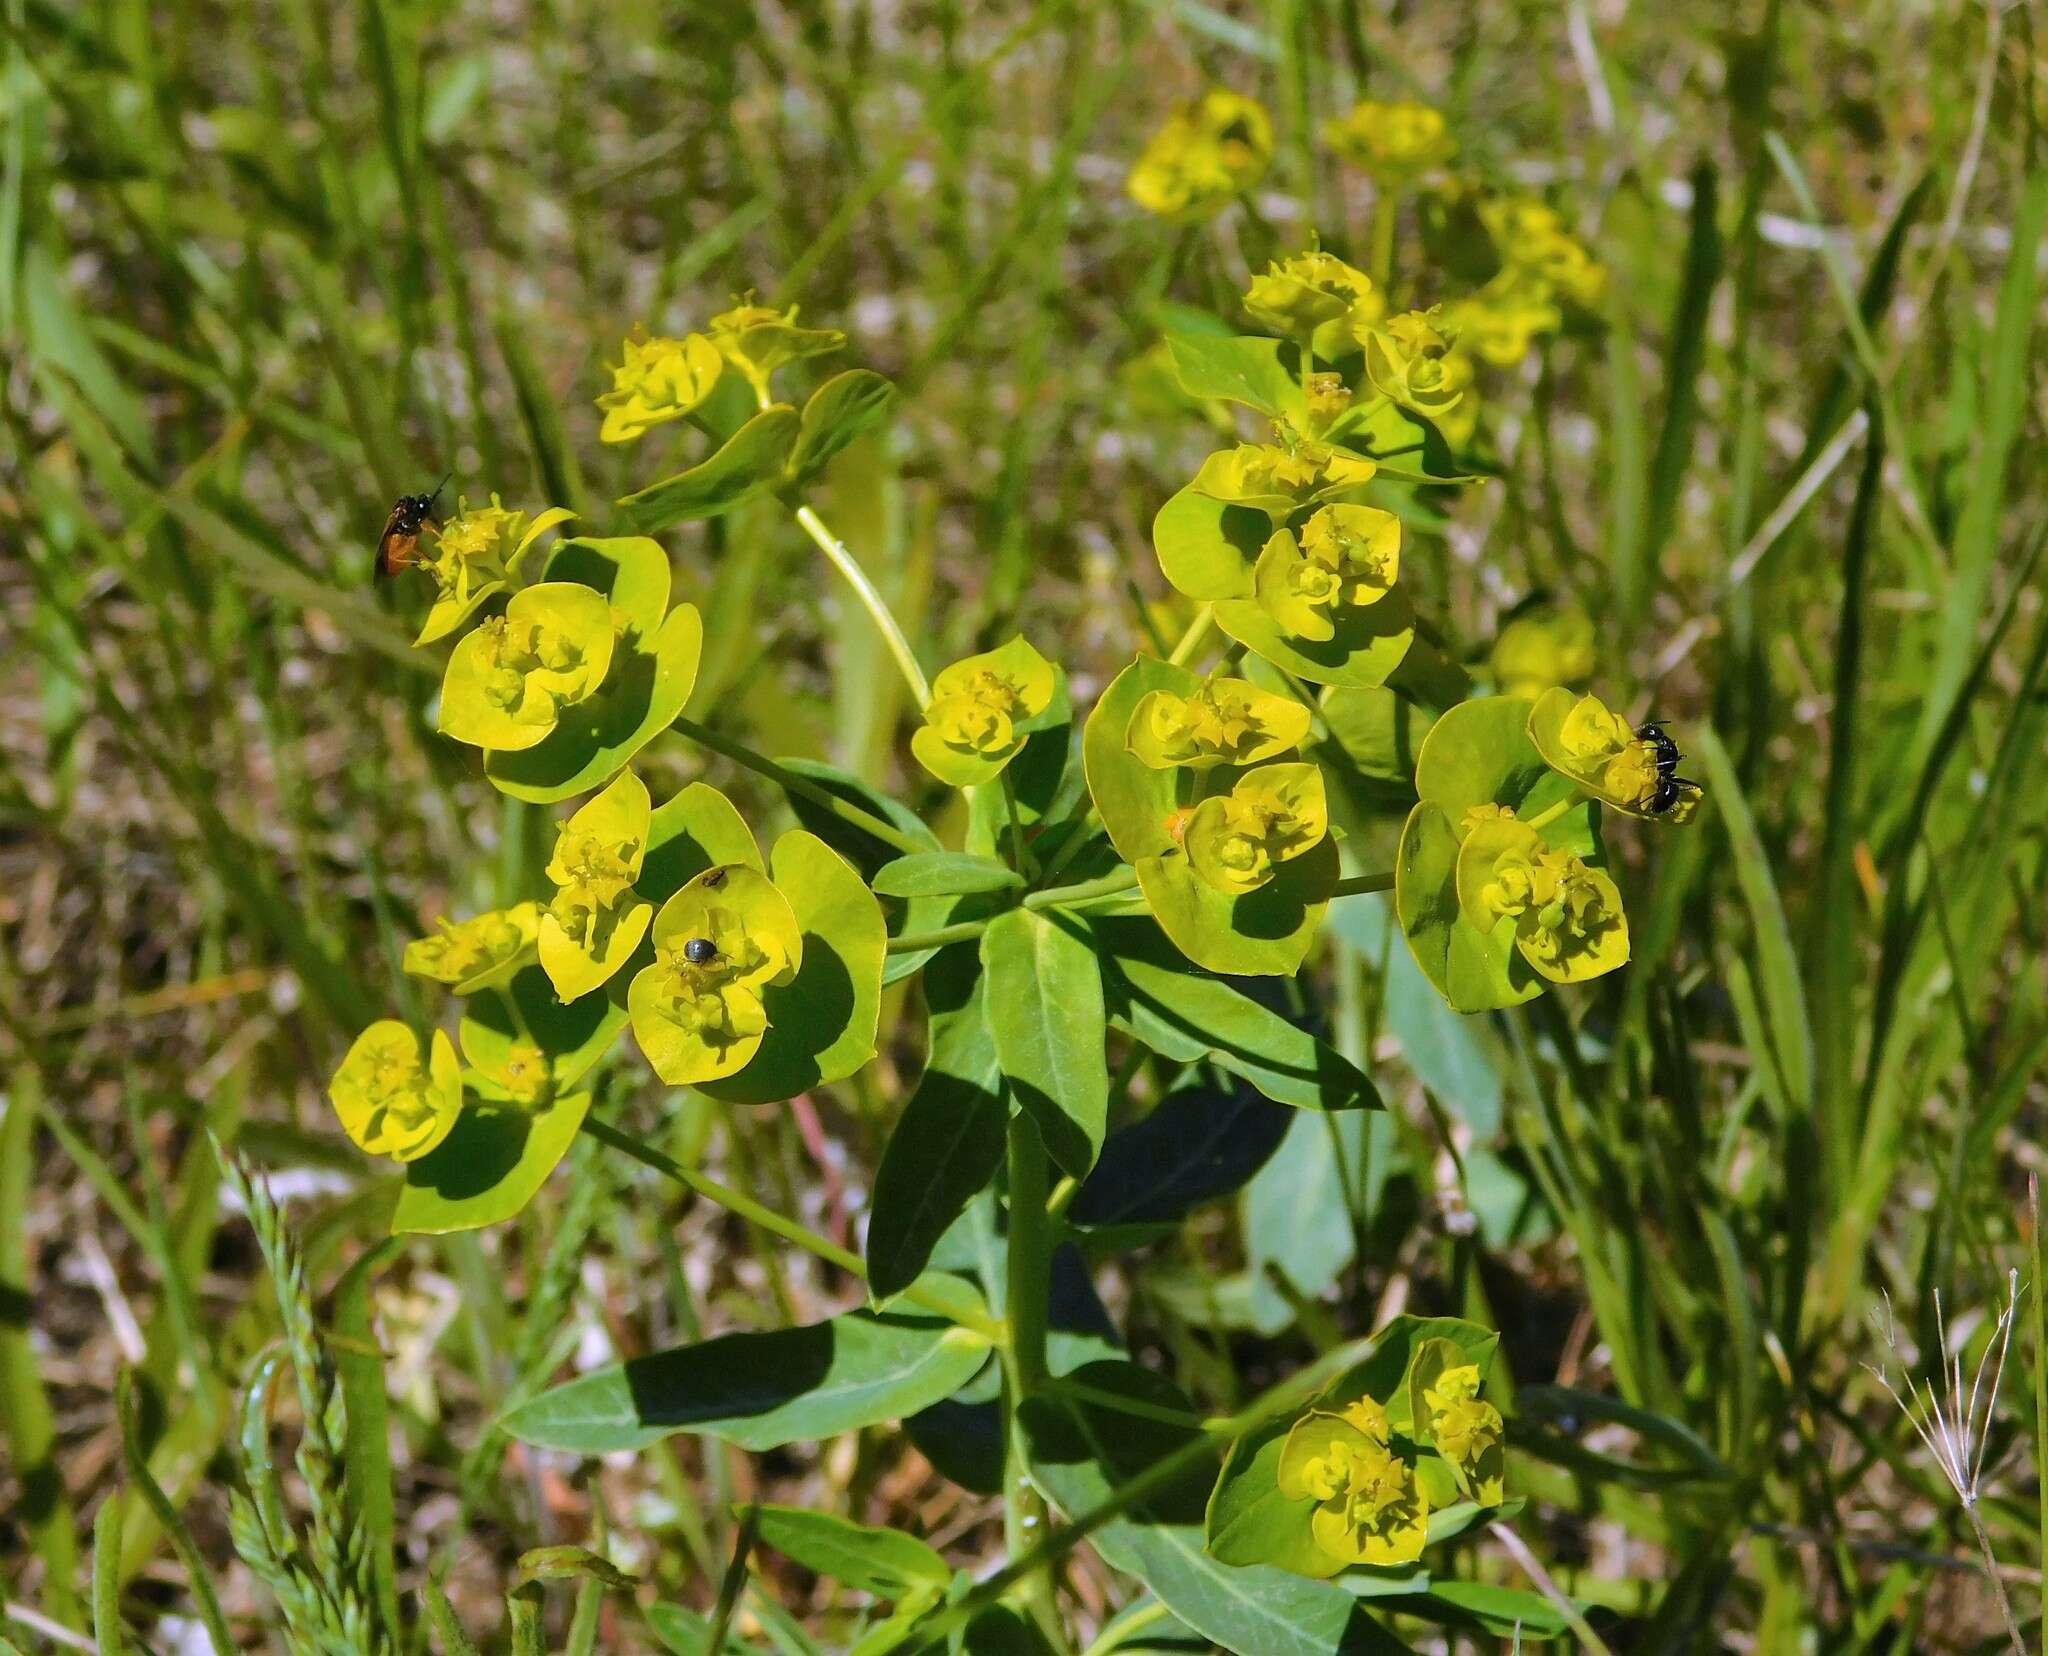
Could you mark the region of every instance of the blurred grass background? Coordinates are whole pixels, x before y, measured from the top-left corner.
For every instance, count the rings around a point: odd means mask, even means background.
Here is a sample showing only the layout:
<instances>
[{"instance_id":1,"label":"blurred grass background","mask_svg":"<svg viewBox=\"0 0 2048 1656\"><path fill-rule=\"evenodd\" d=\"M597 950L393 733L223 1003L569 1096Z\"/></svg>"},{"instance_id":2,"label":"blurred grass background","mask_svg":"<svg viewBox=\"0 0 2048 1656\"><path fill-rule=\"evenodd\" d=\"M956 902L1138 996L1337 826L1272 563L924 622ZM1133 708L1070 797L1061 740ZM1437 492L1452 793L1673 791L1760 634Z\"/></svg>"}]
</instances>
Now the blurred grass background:
<instances>
[{"instance_id":1,"label":"blurred grass background","mask_svg":"<svg viewBox=\"0 0 2048 1656\"><path fill-rule=\"evenodd\" d=\"M1476 175L1548 194L1613 272L1604 332L1553 341L1489 407L1501 472L1410 554L1448 633L1479 656L1514 603L1547 590L1598 618L1605 690L1676 721L1712 800L1694 829L1624 840L1637 963L1566 1013L1460 1022L1430 1006L1368 899L1343 918L1319 975L1337 1031L1399 1104L1332 1157L1322 1122L1296 1128L1245 1196L1103 1276L1128 1333L1217 1407L1403 1304L1497 1319L1522 1397L1532 1546L1565 1588L1620 1612L1614 1649L1972 1650L2000 1628L1960 1506L1864 1365L1890 1356L1871 1316L1888 1301L1908 1363L1934 1352L1936 1289L1973 1361L2018 1269L2023 1330L1991 1437L1981 1514L2022 1618L2039 1620L2044 1366L2028 1198L2048 1096L2040 382L2032 364L2044 211L2033 9L1962 4L1134 4L497 0L0 0L0 337L6 341L0 532L0 1578L24 1650L82 1625L90 1525L115 1500L129 1623L172 1650L196 1613L188 1571L124 1460L115 1375L134 1369L142 1405L132 1439L250 1640L263 1604L228 1548L220 1487L235 1384L269 1333L247 1230L225 1207L204 1127L271 1168L325 1291L376 1232L380 1178L336 1133L320 1088L356 1028L414 995L396 956L424 919L524 896L546 816L498 797L425 719L435 662L408 649L411 598L370 590L370 549L391 499L454 470L451 492L605 514L659 459L598 446L592 401L627 326L686 329L750 287L833 327L910 394L898 428L841 461L819 505L890 592L929 666L1022 627L1091 693L1140 642L1161 593L1148 522L1214 437L1133 381L1160 297L1232 311L1246 272L1308 237L1359 249L1371 194L1311 140L1362 92L1440 103ZM754 1460L693 1441L584 1477L490 1437L482 1423L565 1361L806 1313L847 1297L731 1220L583 1153L515 1226L402 1248L375 1288L394 1394L403 1579L433 1568L482 1625L523 1547L602 1536L668 1600L709 1605L731 1540L726 1501L758 1489L916 1528L966 1557L1000 1538L993 1504L944 1483L897 1433ZM772 500L672 538L680 586L707 614L707 661L691 714L770 751L824 758L933 802L900 743L902 695L878 638ZM676 1149L844 1239L917 1056L909 1033L858 1083L775 1112L640 1099ZM1267 101L1282 144L1251 208L1183 233L1130 206L1122 173L1173 103L1214 80ZM826 1584L765 1564L745 1607L777 1649L851 1625ZM649 755L657 793L704 768L675 741ZM1073 1591L1098 1616L1121 1589L1084 1556ZM781 807L711 761L758 824ZM1519 1579L1483 1540L1472 1572Z\"/></svg>"}]
</instances>

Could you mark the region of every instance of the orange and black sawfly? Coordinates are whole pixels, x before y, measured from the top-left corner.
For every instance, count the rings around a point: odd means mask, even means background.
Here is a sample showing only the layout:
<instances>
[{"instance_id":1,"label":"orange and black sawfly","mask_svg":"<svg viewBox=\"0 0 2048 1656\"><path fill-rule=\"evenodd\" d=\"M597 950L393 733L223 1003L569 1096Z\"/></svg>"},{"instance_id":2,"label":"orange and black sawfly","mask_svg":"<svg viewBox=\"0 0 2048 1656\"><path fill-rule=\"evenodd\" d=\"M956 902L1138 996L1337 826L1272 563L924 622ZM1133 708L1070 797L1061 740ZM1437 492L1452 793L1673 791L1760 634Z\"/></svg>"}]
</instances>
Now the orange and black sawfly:
<instances>
[{"instance_id":1,"label":"orange and black sawfly","mask_svg":"<svg viewBox=\"0 0 2048 1656\"><path fill-rule=\"evenodd\" d=\"M377 543L372 580L389 579L417 560L419 536L428 528L438 530L439 524L434 515L435 505L449 478L445 477L431 495L402 495L392 508Z\"/></svg>"}]
</instances>

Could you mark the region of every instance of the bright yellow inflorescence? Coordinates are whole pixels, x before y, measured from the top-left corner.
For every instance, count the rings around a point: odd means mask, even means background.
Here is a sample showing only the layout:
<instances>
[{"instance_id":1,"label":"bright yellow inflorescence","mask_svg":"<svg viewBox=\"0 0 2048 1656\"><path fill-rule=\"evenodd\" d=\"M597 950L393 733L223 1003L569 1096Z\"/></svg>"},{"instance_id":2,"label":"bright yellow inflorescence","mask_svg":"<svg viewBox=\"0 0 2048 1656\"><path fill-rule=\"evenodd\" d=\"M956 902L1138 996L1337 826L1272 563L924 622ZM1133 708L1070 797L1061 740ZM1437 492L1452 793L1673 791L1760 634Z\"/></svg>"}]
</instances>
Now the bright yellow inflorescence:
<instances>
[{"instance_id":1,"label":"bright yellow inflorescence","mask_svg":"<svg viewBox=\"0 0 2048 1656\"><path fill-rule=\"evenodd\" d=\"M1206 681L1184 697L1162 689L1146 696L1134 711L1126 746L1145 764L1158 770L1177 766L1203 771L1224 764L1253 765L1294 747L1308 734L1310 711L1301 704L1236 678Z\"/></svg>"},{"instance_id":2,"label":"bright yellow inflorescence","mask_svg":"<svg viewBox=\"0 0 2048 1656\"><path fill-rule=\"evenodd\" d=\"M1243 895L1270 883L1280 865L1306 853L1322 842L1328 831L1328 809L1321 771L1309 763L1278 763L1259 767L1242 776L1230 793L1209 798L1196 807L1187 820L1183 839L1190 866L1199 879L1231 895Z\"/></svg>"},{"instance_id":3,"label":"bright yellow inflorescence","mask_svg":"<svg viewBox=\"0 0 2048 1656\"><path fill-rule=\"evenodd\" d=\"M682 337L648 336L642 329L625 338L622 362L612 370L614 387L596 400L605 413L600 436L608 444L633 441L657 425L685 417L711 395L724 371L724 359L715 343L698 333Z\"/></svg>"},{"instance_id":4,"label":"bright yellow inflorescence","mask_svg":"<svg viewBox=\"0 0 2048 1656\"><path fill-rule=\"evenodd\" d=\"M1400 571L1401 525L1396 515L1376 508L1336 504L1316 511L1297 536L1283 530L1271 537L1254 570L1254 590L1259 603L1287 635L1313 641L1333 639L1346 613L1374 604L1393 589Z\"/></svg>"},{"instance_id":5,"label":"bright yellow inflorescence","mask_svg":"<svg viewBox=\"0 0 2048 1656\"><path fill-rule=\"evenodd\" d=\"M1326 122L1323 137L1332 150L1385 186L1399 186L1449 162L1458 151L1440 111L1413 101L1384 102L1368 100L1359 102L1346 116Z\"/></svg>"},{"instance_id":6,"label":"bright yellow inflorescence","mask_svg":"<svg viewBox=\"0 0 2048 1656\"><path fill-rule=\"evenodd\" d=\"M1214 88L1176 112L1153 137L1129 174L1126 187L1131 198L1145 210L1177 222L1192 223L1211 217L1262 178L1274 150L1271 118L1259 103L1223 88Z\"/></svg>"}]
</instances>

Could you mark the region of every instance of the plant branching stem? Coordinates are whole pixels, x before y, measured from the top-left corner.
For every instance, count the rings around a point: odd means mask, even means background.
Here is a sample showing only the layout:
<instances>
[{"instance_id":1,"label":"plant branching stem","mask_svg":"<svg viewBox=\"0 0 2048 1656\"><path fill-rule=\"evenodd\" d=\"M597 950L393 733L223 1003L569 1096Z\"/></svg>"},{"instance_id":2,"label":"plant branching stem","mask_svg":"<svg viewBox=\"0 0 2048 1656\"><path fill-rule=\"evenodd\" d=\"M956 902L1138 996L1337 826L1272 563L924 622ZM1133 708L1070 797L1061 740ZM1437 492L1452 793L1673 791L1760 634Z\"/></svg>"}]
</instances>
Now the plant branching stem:
<instances>
[{"instance_id":1,"label":"plant branching stem","mask_svg":"<svg viewBox=\"0 0 2048 1656\"><path fill-rule=\"evenodd\" d=\"M1184 666L1191 660L1211 629L1214 621L1214 605L1205 602L1174 648L1169 658L1169 665Z\"/></svg>"},{"instance_id":2,"label":"plant branching stem","mask_svg":"<svg viewBox=\"0 0 2048 1656\"><path fill-rule=\"evenodd\" d=\"M1022 898L1021 906L1034 911L1060 907L1073 907L1128 892L1138 885L1138 877L1134 869L1124 867L1113 873L1091 880L1029 893ZM922 933L909 933L889 939L886 950L891 953L912 953L978 937L985 930L991 917L961 922Z\"/></svg>"},{"instance_id":3,"label":"plant branching stem","mask_svg":"<svg viewBox=\"0 0 2048 1656\"><path fill-rule=\"evenodd\" d=\"M687 717L678 717L671 727L685 737L772 781L788 793L805 799L906 855L930 850L887 821L843 799L820 784L791 771L766 756Z\"/></svg>"},{"instance_id":4,"label":"plant branching stem","mask_svg":"<svg viewBox=\"0 0 2048 1656\"><path fill-rule=\"evenodd\" d=\"M1034 1551L1050 1525L1046 1504L1033 1479L1019 1414L1027 1400L1044 1388L1048 1379L1047 1348L1053 1232L1047 1213L1049 1170L1044 1144L1029 1116L1019 1110L1008 1126L1008 1224L1005 1310L1009 1336L1004 1355L1009 1448L1004 1483L1006 1541L1013 1558ZM1065 1648L1049 1559L1046 1568L1019 1577L1017 1596L1057 1650Z\"/></svg>"},{"instance_id":5,"label":"plant branching stem","mask_svg":"<svg viewBox=\"0 0 2048 1656\"><path fill-rule=\"evenodd\" d=\"M809 505L798 506L795 511L797 521L861 599L881 633L922 713L932 700L929 684L888 604L851 552Z\"/></svg>"},{"instance_id":6,"label":"plant branching stem","mask_svg":"<svg viewBox=\"0 0 2048 1656\"><path fill-rule=\"evenodd\" d=\"M608 1123L586 1115L581 1131L678 1183L740 1217L865 1281L868 1268L859 1256L750 1197L683 1165L632 1135ZM965 1314L961 1306L947 1296L927 1293L915 1284L903 1291L903 1298L998 1343L1006 1338L1006 1330L990 1318Z\"/></svg>"}]
</instances>

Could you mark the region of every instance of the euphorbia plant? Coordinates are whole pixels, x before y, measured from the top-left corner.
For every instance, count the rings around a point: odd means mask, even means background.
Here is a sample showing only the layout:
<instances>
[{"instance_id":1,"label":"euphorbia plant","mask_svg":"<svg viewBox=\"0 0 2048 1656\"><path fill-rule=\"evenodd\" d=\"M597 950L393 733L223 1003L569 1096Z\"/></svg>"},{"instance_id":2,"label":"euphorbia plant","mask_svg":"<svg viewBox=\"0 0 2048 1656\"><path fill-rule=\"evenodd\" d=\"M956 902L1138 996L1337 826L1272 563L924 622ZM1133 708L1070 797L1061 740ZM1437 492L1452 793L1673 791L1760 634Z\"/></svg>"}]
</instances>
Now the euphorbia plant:
<instances>
[{"instance_id":1,"label":"euphorbia plant","mask_svg":"<svg viewBox=\"0 0 2048 1656\"><path fill-rule=\"evenodd\" d=\"M395 1229L436 1232L503 1221L530 1199L583 1131L867 1281L871 1303L810 1327L725 1336L583 1375L514 1408L502 1425L528 1444L596 1454L690 1430L757 1450L901 1418L949 1403L988 1453L929 1450L966 1483L992 1474L1010 1519L1011 1561L978 1584L857 1525L778 1519L774 1545L897 1602L857 1649L933 1648L955 1629L1002 1621L1042 1648L1066 1645L1057 1562L1083 1535L1196 1633L1237 1650L1340 1648L1366 1617L1353 1592L1426 1616L1456 1609L1411 1568L1428 1548L1511 1509L1495 1336L1468 1321L1409 1319L1333 1350L1226 1420L1202 1420L1172 1382L1127 1360L1104 1315L1054 1329L1052 1290L1066 1244L1114 1245L1088 1222L1134 1077L1216 1073L1299 1110L1377 1108L1372 1081L1257 987L1310 966L1332 902L1385 890L1425 976L1460 1011L1489 1011L1610 972L1628 958L1627 918L1602 850L1601 809L1654 816L1655 751L1522 638L1510 696L1474 686L1428 610L1422 506L1471 481L1476 365L1459 341L1500 296L1396 304L1382 247L1373 273L1317 248L1275 261L1242 300L1256 333L1189 327L1165 342L1186 396L1236 405L1247 425L1160 508L1152 531L1161 571L1190 607L1177 648L1136 655L1083 714L1050 640L1015 637L927 674L875 586L802 495L830 458L892 409L893 388L862 369L825 379L799 408L777 394L791 365L839 349L842 336L748 301L684 338L630 337L600 403L606 442L707 444L699 458L618 502L632 534L537 541L565 512L461 511L428 561L438 592L422 644L452 635L438 721L506 795L568 809L530 902L453 922L407 949L405 967L466 999L456 1038L385 1019L364 1032L332 1084L341 1123L363 1148L404 1164ZM686 717L703 631L654 535L762 496L782 499L882 628L920 715L907 745L923 774L967 796L961 844L862 779L820 779ZM655 1078L736 1105L768 1105L847 1080L877 1055L885 983L921 977L929 1058L877 1171L864 1259L644 1144L592 1108L626 1030ZM1216 93L1179 115L1133 175L1133 194L1170 217L1201 218L1256 178L1271 144L1263 112ZM767 854L729 799L700 780L657 802L632 765L650 742L690 741L786 790L803 817ZM1362 107L1332 138L1403 189L1453 155L1440 123ZM1553 220L1495 212L1503 274L1523 297L1589 283ZM1405 823L1380 836L1352 788L1361 771L1408 791ZM1359 848L1399 839L1387 867Z\"/></svg>"}]
</instances>

